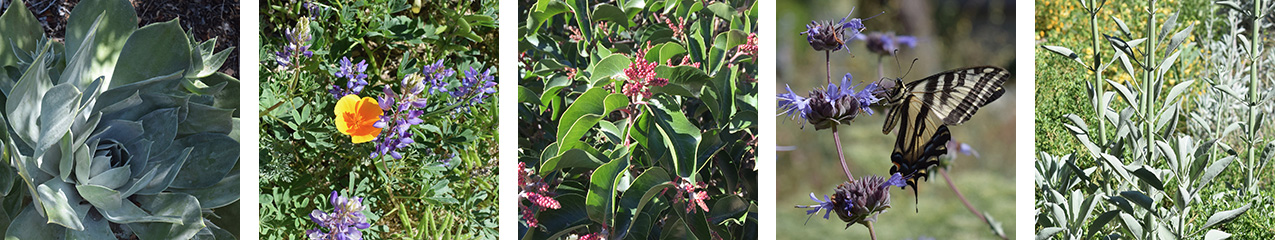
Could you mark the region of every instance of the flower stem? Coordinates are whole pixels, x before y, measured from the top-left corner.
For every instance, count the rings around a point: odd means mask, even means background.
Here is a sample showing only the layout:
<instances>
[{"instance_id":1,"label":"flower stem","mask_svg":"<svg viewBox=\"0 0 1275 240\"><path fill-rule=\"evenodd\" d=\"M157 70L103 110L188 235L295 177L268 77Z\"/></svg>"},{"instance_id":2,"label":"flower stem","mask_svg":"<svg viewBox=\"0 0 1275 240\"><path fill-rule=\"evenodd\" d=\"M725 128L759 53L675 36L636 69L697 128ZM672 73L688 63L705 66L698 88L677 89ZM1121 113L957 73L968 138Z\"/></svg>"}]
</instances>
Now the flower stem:
<instances>
[{"instance_id":1,"label":"flower stem","mask_svg":"<svg viewBox=\"0 0 1275 240\"><path fill-rule=\"evenodd\" d=\"M877 238L874 230L873 223L873 222L868 221L870 222L865 222L864 224L868 229L870 236L870 237L872 240L876 240Z\"/></svg>"},{"instance_id":2,"label":"flower stem","mask_svg":"<svg viewBox=\"0 0 1275 240\"><path fill-rule=\"evenodd\" d=\"M825 56L826 62L825 60L826 71L826 75L827 83L825 84L831 84L831 78L830 59L830 55L831 51L825 51ZM835 127L834 130L835 132Z\"/></svg>"},{"instance_id":3,"label":"flower stem","mask_svg":"<svg viewBox=\"0 0 1275 240\"><path fill-rule=\"evenodd\" d=\"M832 131L834 140L840 161L842 167L849 181L854 181L855 179L849 169L845 159L845 156L842 149L841 141L839 137L839 132L837 126L833 126Z\"/></svg>"},{"instance_id":4,"label":"flower stem","mask_svg":"<svg viewBox=\"0 0 1275 240\"><path fill-rule=\"evenodd\" d=\"M983 223L991 224L984 215L973 206L964 196L954 184L954 183L945 169L940 167L939 172L944 178L948 185L953 191L961 202L966 206L969 211L982 220ZM1002 235L998 232L994 232L1002 239L1008 239L1007 236Z\"/></svg>"}]
</instances>

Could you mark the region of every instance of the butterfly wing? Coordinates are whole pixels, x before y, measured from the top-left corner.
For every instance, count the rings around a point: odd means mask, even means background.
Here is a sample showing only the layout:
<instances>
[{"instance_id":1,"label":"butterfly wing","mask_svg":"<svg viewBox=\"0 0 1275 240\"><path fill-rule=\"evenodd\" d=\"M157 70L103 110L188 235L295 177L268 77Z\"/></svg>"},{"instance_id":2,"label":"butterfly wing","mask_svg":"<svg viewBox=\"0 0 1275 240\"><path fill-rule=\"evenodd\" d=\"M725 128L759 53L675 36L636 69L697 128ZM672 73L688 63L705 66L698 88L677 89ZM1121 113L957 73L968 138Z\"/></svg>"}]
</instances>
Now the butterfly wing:
<instances>
[{"instance_id":1,"label":"butterfly wing","mask_svg":"<svg viewBox=\"0 0 1275 240\"><path fill-rule=\"evenodd\" d=\"M906 84L906 92L920 97L921 101L929 105L932 113L947 125L959 125L968 120L982 107L1002 96L1006 90L1002 86L1010 77L1009 71L998 67L986 66L955 69L937 74Z\"/></svg>"},{"instance_id":2,"label":"butterfly wing","mask_svg":"<svg viewBox=\"0 0 1275 240\"><path fill-rule=\"evenodd\" d=\"M891 115L897 116L900 123L894 150L891 156L891 160L894 165L890 170L890 174L899 173L906 179L907 184L913 188L915 195L918 178L928 178L928 168L938 164L938 157L947 153L946 145L950 139L950 133L946 125L938 118L928 113L932 110L915 95L909 95L904 98L905 104L896 107L891 110Z\"/></svg>"}]
</instances>

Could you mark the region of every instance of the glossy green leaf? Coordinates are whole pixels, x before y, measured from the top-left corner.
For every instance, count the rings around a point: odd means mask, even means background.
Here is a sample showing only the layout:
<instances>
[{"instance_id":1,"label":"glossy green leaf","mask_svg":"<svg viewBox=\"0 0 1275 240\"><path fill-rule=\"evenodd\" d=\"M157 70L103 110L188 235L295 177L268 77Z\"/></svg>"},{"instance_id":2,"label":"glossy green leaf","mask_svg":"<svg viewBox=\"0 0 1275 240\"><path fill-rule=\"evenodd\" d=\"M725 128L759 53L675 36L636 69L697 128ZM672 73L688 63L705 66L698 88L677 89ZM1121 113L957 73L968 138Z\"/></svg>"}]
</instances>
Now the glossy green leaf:
<instances>
[{"instance_id":1,"label":"glossy green leaf","mask_svg":"<svg viewBox=\"0 0 1275 240\"><path fill-rule=\"evenodd\" d=\"M569 147L580 140L589 129L593 128L600 119L611 112L617 109L628 105L628 98L622 94L612 94L598 86L587 91L578 98L567 109L562 116L559 121L556 135L559 142L559 152L563 152Z\"/></svg>"},{"instance_id":2,"label":"glossy green leaf","mask_svg":"<svg viewBox=\"0 0 1275 240\"><path fill-rule=\"evenodd\" d=\"M574 11L569 5L560 0L539 0L536 5L537 9L528 15L525 28L528 29L528 34L535 34L546 21L559 14Z\"/></svg>"},{"instance_id":3,"label":"glossy green leaf","mask_svg":"<svg viewBox=\"0 0 1275 240\"><path fill-rule=\"evenodd\" d=\"M609 21L625 28L631 27L633 23L625 12L615 5L609 4L599 4L593 11L591 18L596 21Z\"/></svg>"},{"instance_id":4,"label":"glossy green leaf","mask_svg":"<svg viewBox=\"0 0 1275 240\"><path fill-rule=\"evenodd\" d=\"M597 85L600 80L610 78L617 75L622 74L624 69L628 68L633 62L626 56L622 54L612 54L603 58L589 67L586 71L590 73L589 79L590 85Z\"/></svg>"},{"instance_id":5,"label":"glossy green leaf","mask_svg":"<svg viewBox=\"0 0 1275 240\"><path fill-rule=\"evenodd\" d=\"M735 8L726 3L720 2L715 2L707 6L707 9L711 12L716 16L723 19L731 19L738 14Z\"/></svg>"},{"instance_id":6,"label":"glossy green leaf","mask_svg":"<svg viewBox=\"0 0 1275 240\"><path fill-rule=\"evenodd\" d=\"M571 168L576 168L593 169L605 163L606 162L582 149L567 149L566 151L545 161L541 166L539 170L540 174L546 174L560 169Z\"/></svg>"},{"instance_id":7,"label":"glossy green leaf","mask_svg":"<svg viewBox=\"0 0 1275 240\"><path fill-rule=\"evenodd\" d=\"M599 167L595 170L590 178L590 183L588 193L586 197L586 208L589 218L595 222L609 225L613 225L616 206L615 198L617 179L624 171L628 169L629 161L626 157L622 159L615 159Z\"/></svg>"},{"instance_id":8,"label":"glossy green leaf","mask_svg":"<svg viewBox=\"0 0 1275 240\"><path fill-rule=\"evenodd\" d=\"M560 195L554 198L561 204L562 208L558 209L547 209L541 212L536 217L541 220L541 224L546 231L554 236L564 236L577 227L584 227L589 221L589 215L586 210L585 197L579 194L572 193ZM550 236L548 239L557 239Z\"/></svg>"},{"instance_id":9,"label":"glossy green leaf","mask_svg":"<svg viewBox=\"0 0 1275 240\"><path fill-rule=\"evenodd\" d=\"M667 167L673 168L676 175L685 178L691 178L696 164L697 147L701 137L700 130L690 122L680 110L681 106L665 95L660 95L651 100L647 106L652 118L649 136L651 141L648 146L651 157L656 159Z\"/></svg>"},{"instance_id":10,"label":"glossy green leaf","mask_svg":"<svg viewBox=\"0 0 1275 240\"><path fill-rule=\"evenodd\" d=\"M191 46L184 32L179 25L178 21L175 19L171 21L148 25L137 30L129 38L122 49L119 59L127 59L127 61L119 61L114 69L108 85L111 89L121 86L162 76L168 76L174 72L183 73L189 69L192 58L190 50Z\"/></svg>"},{"instance_id":11,"label":"glossy green leaf","mask_svg":"<svg viewBox=\"0 0 1275 240\"><path fill-rule=\"evenodd\" d=\"M644 217L643 213L645 207L653 201L657 201L656 196L666 189L677 187L664 169L659 167L655 167L646 170L633 181L631 185L622 195L620 199L619 206L622 213L627 213L632 214L632 218L628 221L629 225L623 226L618 226L623 229L616 229L626 236L633 231L647 231L650 229L634 228L636 223L641 222L639 218ZM647 214L645 217L651 217Z\"/></svg>"}]
</instances>

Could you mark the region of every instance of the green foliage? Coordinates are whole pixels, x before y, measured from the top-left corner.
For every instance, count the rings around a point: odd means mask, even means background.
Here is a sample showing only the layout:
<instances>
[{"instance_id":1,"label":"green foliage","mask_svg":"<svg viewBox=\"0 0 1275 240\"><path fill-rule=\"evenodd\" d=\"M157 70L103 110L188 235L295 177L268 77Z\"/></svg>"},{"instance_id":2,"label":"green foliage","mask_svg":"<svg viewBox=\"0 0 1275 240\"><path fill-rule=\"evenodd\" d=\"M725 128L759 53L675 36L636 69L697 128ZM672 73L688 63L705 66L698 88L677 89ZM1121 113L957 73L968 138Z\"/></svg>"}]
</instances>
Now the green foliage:
<instances>
[{"instance_id":1,"label":"green foliage","mask_svg":"<svg viewBox=\"0 0 1275 240\"><path fill-rule=\"evenodd\" d=\"M1265 118L1242 118L1234 111L1242 111L1252 117L1269 113L1269 103L1263 103L1254 90L1248 99L1239 94L1224 95L1237 88L1255 90L1256 81L1229 74L1240 61L1227 61L1241 47L1223 37L1221 42L1206 42L1207 51L1229 53L1214 56L1209 63L1223 71L1207 72L1201 76L1186 76L1187 80L1174 80L1166 73L1175 72L1180 57L1193 55L1193 43L1188 42L1195 24L1181 28L1176 12L1160 23L1156 19L1157 14L1147 15L1144 31L1130 30L1124 21L1114 18L1122 33L1118 35L1106 35L1103 43L1115 50L1115 56L1104 63L1095 55L1093 62L1063 46L1043 46L1047 50L1082 63L1092 62L1088 70L1100 73L1110 65L1119 65L1131 81L1121 82L1103 79L1101 74L1093 74L1096 84L1089 84L1089 98L1101 121L1091 128L1081 116L1067 114L1063 125L1082 147L1082 151L1057 157L1044 150L1037 161L1036 185L1037 239L1060 237L1064 239L1119 238L1150 239L1224 239L1239 231L1243 238L1263 238L1251 230L1222 227L1236 220L1247 221L1253 207L1264 208L1270 198L1260 193L1259 180L1252 177L1267 166L1261 149L1265 140L1258 130ZM1195 107L1183 109L1198 81L1204 83L1205 94L1195 100ZM1237 141L1227 136L1240 127L1251 130ZM1086 6L1095 18L1105 4L1090 2ZM1248 150L1235 151L1231 146L1237 142L1249 146ZM1237 16L1262 18L1258 16L1227 14L1233 24ZM1179 128L1179 119L1185 119L1188 126ZM1147 9L1155 10L1157 3L1150 1ZM1238 35L1232 23L1231 39ZM1245 181L1238 183L1229 180L1237 177ZM1270 61L1251 56L1255 62ZM1270 9L1258 4L1252 9ZM1116 91L1104 91L1107 84ZM1112 135L1101 129L1113 129ZM1137 39L1125 40L1134 36L1144 36ZM1216 28L1205 31L1212 35ZM1227 185L1213 184L1225 181Z\"/></svg>"},{"instance_id":2,"label":"green foliage","mask_svg":"<svg viewBox=\"0 0 1275 240\"><path fill-rule=\"evenodd\" d=\"M520 237L524 239L556 239L573 235L601 236L609 239L700 238L756 238L757 190L755 164L757 99L756 58L744 50L756 30L757 6L752 2L630 1L598 4L571 0L522 1L519 14L526 17L520 26L519 161L527 167L524 178L543 178L551 187L545 193L562 206L533 211L537 204L523 196L520 200ZM643 88L652 95L636 94L643 80L628 72L648 63L652 67L654 78L667 79L667 85L652 84ZM699 183L708 196L703 207L687 200L683 187ZM520 186L521 192L536 191L535 187Z\"/></svg>"},{"instance_id":3,"label":"green foliage","mask_svg":"<svg viewBox=\"0 0 1275 240\"><path fill-rule=\"evenodd\" d=\"M477 105L462 107L463 100L443 93L419 95L428 102L421 123L409 128L415 142L402 149L403 159L388 157L369 158L377 142L354 144L336 129L334 109L337 101L328 91L332 85L346 86L346 79L335 77L341 57L349 57L355 62L367 60L368 83L359 96L378 98L385 86L396 92L404 92L403 79L419 74L424 66L442 60L444 68L457 70L457 74L444 80L449 89L459 87L463 69L494 69L497 64L496 0L466 2L388 0L362 0L358 1L261 1L261 56L269 56L262 60L261 103L261 239L302 239L306 230L317 228L308 216L313 209L328 209L328 194L335 190L364 198L371 228L362 232L367 239L442 239L495 238L497 234L497 138L496 99L492 97ZM299 67L282 67L274 63L275 51L281 51L288 43L284 35L285 28L294 27L302 19L310 19L304 30L314 38L308 44L314 55L296 63Z\"/></svg>"},{"instance_id":4,"label":"green foliage","mask_svg":"<svg viewBox=\"0 0 1275 240\"><path fill-rule=\"evenodd\" d=\"M66 44L51 41L28 27L36 21L21 2L14 2L0 19L5 35L0 89L5 96L3 144L4 159L12 164L0 168L4 199L0 212L6 238L54 238L89 239L120 238L155 239L236 238L236 234L222 227L237 229L238 215L217 215L224 211L238 211L238 80L217 72L229 51L213 53L214 39L200 43L181 29L176 20L137 28L135 11L127 1L83 1L70 16Z\"/></svg>"}]
</instances>

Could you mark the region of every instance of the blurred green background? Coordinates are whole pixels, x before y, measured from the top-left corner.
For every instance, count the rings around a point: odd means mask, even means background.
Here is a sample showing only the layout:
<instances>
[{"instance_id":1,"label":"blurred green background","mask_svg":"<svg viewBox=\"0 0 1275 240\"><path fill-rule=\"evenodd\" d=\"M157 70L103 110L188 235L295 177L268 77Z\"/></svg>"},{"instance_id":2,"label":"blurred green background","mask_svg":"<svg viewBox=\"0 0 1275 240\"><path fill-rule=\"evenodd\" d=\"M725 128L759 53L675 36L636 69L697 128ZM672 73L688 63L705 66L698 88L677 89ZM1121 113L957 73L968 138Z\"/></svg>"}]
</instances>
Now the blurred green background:
<instances>
[{"instance_id":1,"label":"blurred green background","mask_svg":"<svg viewBox=\"0 0 1275 240\"><path fill-rule=\"evenodd\" d=\"M907 83L949 69L986 65L999 66L1015 72L1013 43L1014 3L1010 1L873 1L816 1L779 1L777 15L777 84L779 92L786 92L784 85L803 96L815 87L824 85L825 55L810 48L801 32L811 20L837 21L854 9L853 17L866 18L881 14L864 22L868 32L877 31L916 36L919 40L916 49L902 49L896 57L880 57L867 51L861 42L850 43L850 55L843 50L832 54L832 74L835 80L846 73L853 73L855 83L874 81L883 77L893 78L902 77ZM807 220L806 211L792 206L816 204L808 196L812 192L819 196L831 195L837 185L847 180L840 168L831 130L814 131L813 127L801 128L804 120L791 120L781 116L777 127L779 151L777 155L777 238L783 239L838 238L867 239L867 229L859 224L845 230L845 223L836 219L824 220L821 214ZM1002 97L979 111L974 118L962 125L950 127L954 140L969 144L980 152L981 158L960 155L949 173L955 184L973 205L1001 223L1007 236L1014 236L1014 135L1016 84L1016 75L1006 83L1007 92ZM911 189L891 188L892 208L879 216L875 226L878 239L913 239L921 237L948 239L994 239L987 226L965 208L936 170L926 182L920 184L919 205L913 203L918 199ZM857 177L888 174L895 136L880 133L885 116L879 108L874 116L861 115L851 126L840 126L843 147L852 172ZM877 74L879 65L884 75Z\"/></svg>"}]
</instances>

